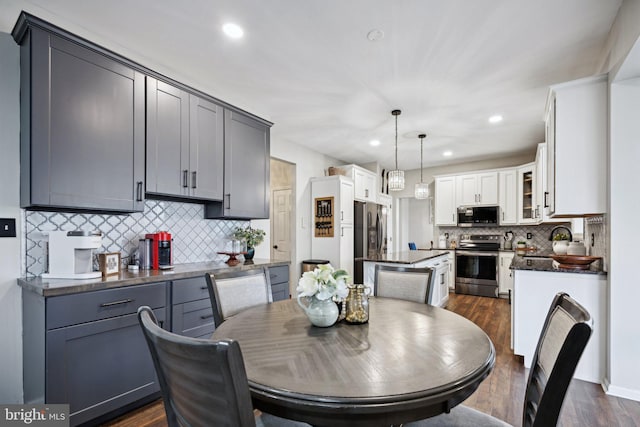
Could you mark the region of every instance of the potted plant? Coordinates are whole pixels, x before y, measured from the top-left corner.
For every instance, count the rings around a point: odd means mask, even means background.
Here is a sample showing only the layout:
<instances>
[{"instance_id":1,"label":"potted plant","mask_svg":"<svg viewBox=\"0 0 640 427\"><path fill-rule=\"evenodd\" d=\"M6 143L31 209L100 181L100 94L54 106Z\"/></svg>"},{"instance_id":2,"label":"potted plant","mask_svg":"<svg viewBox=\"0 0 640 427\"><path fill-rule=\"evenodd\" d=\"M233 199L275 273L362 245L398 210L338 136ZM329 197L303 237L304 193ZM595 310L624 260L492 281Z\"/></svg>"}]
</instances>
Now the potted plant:
<instances>
[{"instance_id":1,"label":"potted plant","mask_svg":"<svg viewBox=\"0 0 640 427\"><path fill-rule=\"evenodd\" d=\"M334 298L338 300L342 300L348 296L349 292L347 284L349 277L345 270L336 270L329 264L323 264L311 271L304 272L298 283L297 292L297 298L298 304L302 307L312 324L319 327L327 327L333 325L339 317L339 311L337 305L333 302ZM305 302L301 301L304 297Z\"/></svg>"},{"instance_id":2,"label":"potted plant","mask_svg":"<svg viewBox=\"0 0 640 427\"><path fill-rule=\"evenodd\" d=\"M233 233L233 237L237 239L241 240L245 242L247 247L247 252L244 256L245 260L250 260L254 257L255 251L256 246L263 242L265 235L265 231L257 228L252 228L250 225L244 228L240 227L236 228Z\"/></svg>"},{"instance_id":3,"label":"potted plant","mask_svg":"<svg viewBox=\"0 0 640 427\"><path fill-rule=\"evenodd\" d=\"M552 244L553 252L558 255L566 255L568 250L569 242L569 236L564 233L558 233L553 236L553 242Z\"/></svg>"},{"instance_id":4,"label":"potted plant","mask_svg":"<svg viewBox=\"0 0 640 427\"><path fill-rule=\"evenodd\" d=\"M525 249L526 247L526 241L518 241L517 244L517 248L520 249Z\"/></svg>"}]
</instances>

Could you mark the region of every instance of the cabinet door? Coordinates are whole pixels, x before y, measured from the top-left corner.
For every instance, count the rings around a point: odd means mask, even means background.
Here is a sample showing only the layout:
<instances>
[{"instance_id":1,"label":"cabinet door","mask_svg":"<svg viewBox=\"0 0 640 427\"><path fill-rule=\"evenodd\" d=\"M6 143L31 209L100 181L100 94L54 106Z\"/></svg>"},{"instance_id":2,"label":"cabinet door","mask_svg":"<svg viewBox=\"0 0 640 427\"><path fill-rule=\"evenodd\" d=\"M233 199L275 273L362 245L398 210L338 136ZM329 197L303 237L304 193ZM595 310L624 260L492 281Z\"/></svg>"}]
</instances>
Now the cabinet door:
<instances>
[{"instance_id":1,"label":"cabinet door","mask_svg":"<svg viewBox=\"0 0 640 427\"><path fill-rule=\"evenodd\" d=\"M513 252L501 252L499 258L499 264L498 268L499 274L499 292L503 294L508 294L509 290L513 291L513 274L510 266L514 256Z\"/></svg>"},{"instance_id":2,"label":"cabinet door","mask_svg":"<svg viewBox=\"0 0 640 427\"><path fill-rule=\"evenodd\" d=\"M23 108L21 136L24 156L29 156L22 163L22 206L56 207L121 211L143 211L145 125L144 120L144 75L106 56L33 27L22 51L22 87L21 92Z\"/></svg>"},{"instance_id":3,"label":"cabinet door","mask_svg":"<svg viewBox=\"0 0 640 427\"><path fill-rule=\"evenodd\" d=\"M478 191L477 176L475 175L462 175L456 177L456 206L470 206L478 204Z\"/></svg>"},{"instance_id":4,"label":"cabinet door","mask_svg":"<svg viewBox=\"0 0 640 427\"><path fill-rule=\"evenodd\" d=\"M369 202L377 202L376 198L377 194L376 177L372 172L366 172L364 176L365 184L365 196Z\"/></svg>"},{"instance_id":5,"label":"cabinet door","mask_svg":"<svg viewBox=\"0 0 640 427\"><path fill-rule=\"evenodd\" d=\"M338 268L343 269L350 273L354 272L354 232L353 225L345 225L340 226L339 252L340 252L339 256L340 262Z\"/></svg>"},{"instance_id":6,"label":"cabinet door","mask_svg":"<svg viewBox=\"0 0 640 427\"><path fill-rule=\"evenodd\" d=\"M176 196L187 196L189 192L189 96L187 92L151 77L147 77L147 192L152 193Z\"/></svg>"},{"instance_id":7,"label":"cabinet door","mask_svg":"<svg viewBox=\"0 0 640 427\"><path fill-rule=\"evenodd\" d=\"M457 225L456 212L457 207L456 202L456 181L455 177L443 177L436 179L435 190L435 219L436 225L442 226L445 225Z\"/></svg>"},{"instance_id":8,"label":"cabinet door","mask_svg":"<svg viewBox=\"0 0 640 427\"><path fill-rule=\"evenodd\" d=\"M512 225L517 223L517 205L518 201L517 194L517 171L513 168L512 170L499 171L499 204L501 212L500 221L500 225Z\"/></svg>"},{"instance_id":9,"label":"cabinet door","mask_svg":"<svg viewBox=\"0 0 640 427\"><path fill-rule=\"evenodd\" d=\"M253 219L269 217L269 188L270 146L269 127L247 116L225 109L224 136L224 186L223 203L207 205L205 209L205 218L232 218Z\"/></svg>"},{"instance_id":10,"label":"cabinet door","mask_svg":"<svg viewBox=\"0 0 640 427\"><path fill-rule=\"evenodd\" d=\"M340 181L340 193L339 197L340 203L340 216L341 224L353 224L354 218L354 188L352 183L347 181Z\"/></svg>"},{"instance_id":11,"label":"cabinet door","mask_svg":"<svg viewBox=\"0 0 640 427\"><path fill-rule=\"evenodd\" d=\"M498 205L498 172L488 172L486 173L482 173L477 175L478 193L477 203L483 205Z\"/></svg>"},{"instance_id":12,"label":"cabinet door","mask_svg":"<svg viewBox=\"0 0 640 427\"><path fill-rule=\"evenodd\" d=\"M536 222L534 197L535 193L535 169L533 163L525 167L518 168L518 222L521 224L528 224Z\"/></svg>"},{"instance_id":13,"label":"cabinet door","mask_svg":"<svg viewBox=\"0 0 640 427\"><path fill-rule=\"evenodd\" d=\"M145 397L159 390L153 363L136 314L122 316L51 330L46 333L46 403L70 403L71 426L80 424ZM165 308L154 309L159 322L165 323Z\"/></svg>"},{"instance_id":14,"label":"cabinet door","mask_svg":"<svg viewBox=\"0 0 640 427\"><path fill-rule=\"evenodd\" d=\"M190 124L189 146L190 150L189 171L189 179L190 195L195 198L209 200L222 200L223 192L224 146L224 113L222 107L211 102L200 98L194 95L190 95L190 108L189 112Z\"/></svg>"}]
</instances>

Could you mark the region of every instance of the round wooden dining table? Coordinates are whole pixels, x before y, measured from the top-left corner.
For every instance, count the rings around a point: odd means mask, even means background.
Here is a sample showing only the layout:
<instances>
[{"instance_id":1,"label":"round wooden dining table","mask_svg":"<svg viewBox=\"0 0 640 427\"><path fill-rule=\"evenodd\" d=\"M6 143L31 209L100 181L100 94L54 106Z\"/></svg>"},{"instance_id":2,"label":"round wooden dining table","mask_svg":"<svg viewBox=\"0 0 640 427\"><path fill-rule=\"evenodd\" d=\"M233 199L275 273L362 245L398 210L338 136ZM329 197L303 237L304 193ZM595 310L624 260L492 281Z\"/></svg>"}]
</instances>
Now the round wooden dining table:
<instances>
[{"instance_id":1,"label":"round wooden dining table","mask_svg":"<svg viewBox=\"0 0 640 427\"><path fill-rule=\"evenodd\" d=\"M316 426L389 426L430 417L448 411L469 397L489 374L495 364L495 349L489 337L474 323L452 312L430 305L379 297L370 299L369 323L363 324L348 324L344 320L328 328L313 327L295 300L286 300L251 308L225 320L215 331L212 339L237 339L241 348L254 407L277 416L306 422Z\"/></svg>"}]
</instances>

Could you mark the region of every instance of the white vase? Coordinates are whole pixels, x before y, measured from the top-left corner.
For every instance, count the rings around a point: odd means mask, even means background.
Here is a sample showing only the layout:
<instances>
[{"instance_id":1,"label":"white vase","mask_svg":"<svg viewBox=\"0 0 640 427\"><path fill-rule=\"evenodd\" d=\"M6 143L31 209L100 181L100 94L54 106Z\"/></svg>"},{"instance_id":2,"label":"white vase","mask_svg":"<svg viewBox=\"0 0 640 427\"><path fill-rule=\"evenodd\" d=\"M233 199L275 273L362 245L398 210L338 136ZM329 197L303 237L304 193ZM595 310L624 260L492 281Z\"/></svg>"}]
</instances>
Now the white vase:
<instances>
[{"instance_id":1,"label":"white vase","mask_svg":"<svg viewBox=\"0 0 640 427\"><path fill-rule=\"evenodd\" d=\"M566 255L569 246L569 242L566 240L559 240L553 242L553 250L555 254L560 255Z\"/></svg>"},{"instance_id":2,"label":"white vase","mask_svg":"<svg viewBox=\"0 0 640 427\"><path fill-rule=\"evenodd\" d=\"M582 242L570 242L567 251L567 255L572 255L585 256L586 254L586 248Z\"/></svg>"},{"instance_id":3,"label":"white vase","mask_svg":"<svg viewBox=\"0 0 640 427\"><path fill-rule=\"evenodd\" d=\"M318 327L328 327L333 325L339 317L339 311L337 305L332 299L320 300L315 297L304 297L298 296L297 300L312 324ZM303 297L307 304L301 302Z\"/></svg>"}]
</instances>

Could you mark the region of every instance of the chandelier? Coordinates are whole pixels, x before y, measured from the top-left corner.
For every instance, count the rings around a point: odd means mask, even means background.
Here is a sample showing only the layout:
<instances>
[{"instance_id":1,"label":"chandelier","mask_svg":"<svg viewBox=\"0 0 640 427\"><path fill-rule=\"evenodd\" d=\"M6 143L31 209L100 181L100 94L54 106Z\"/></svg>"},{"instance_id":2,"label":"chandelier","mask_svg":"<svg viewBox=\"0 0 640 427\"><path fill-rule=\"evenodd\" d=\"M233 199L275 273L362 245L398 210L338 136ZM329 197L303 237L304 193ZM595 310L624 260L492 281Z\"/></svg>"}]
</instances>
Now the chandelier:
<instances>
[{"instance_id":1,"label":"chandelier","mask_svg":"<svg viewBox=\"0 0 640 427\"><path fill-rule=\"evenodd\" d=\"M404 189L405 185L404 171L398 169L398 159L397 150L398 131L397 127L398 117L401 113L401 110L396 109L391 112L392 115L395 116L395 170L389 171L388 176L388 186L389 190L394 191L399 191Z\"/></svg>"},{"instance_id":2,"label":"chandelier","mask_svg":"<svg viewBox=\"0 0 640 427\"><path fill-rule=\"evenodd\" d=\"M427 134L421 134L417 136L420 138L420 152L421 156L420 167L420 182L415 184L415 190L414 195L416 199L424 199L428 198L429 194L428 184L423 182L423 141Z\"/></svg>"}]
</instances>

